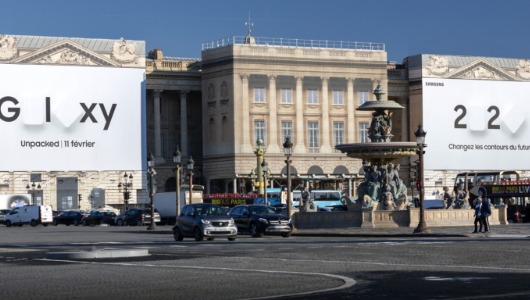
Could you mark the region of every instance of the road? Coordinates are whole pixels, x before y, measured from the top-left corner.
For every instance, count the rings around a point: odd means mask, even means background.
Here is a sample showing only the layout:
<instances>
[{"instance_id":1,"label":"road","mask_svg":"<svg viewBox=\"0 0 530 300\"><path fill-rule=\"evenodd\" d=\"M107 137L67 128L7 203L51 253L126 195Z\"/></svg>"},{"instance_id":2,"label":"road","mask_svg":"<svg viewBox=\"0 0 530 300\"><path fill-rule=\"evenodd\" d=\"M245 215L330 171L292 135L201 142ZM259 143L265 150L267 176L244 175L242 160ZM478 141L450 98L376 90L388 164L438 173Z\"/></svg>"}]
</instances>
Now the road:
<instances>
[{"instance_id":1,"label":"road","mask_svg":"<svg viewBox=\"0 0 530 300\"><path fill-rule=\"evenodd\" d=\"M0 267L2 271L0 286L4 299L105 299L119 298L138 299L376 299L522 299L530 297L530 261L526 254L530 239L519 236L503 236L494 238L481 235L469 237L372 237L340 236L334 237L304 236L252 238L242 234L234 243L223 239L199 242L189 239L179 242L174 241L169 227L159 227L156 232L147 231L144 227L80 227L59 225L44 227L0 227ZM145 257L80 260L52 260L46 258L48 252L91 251L105 249L148 249L150 255Z\"/></svg>"}]
</instances>

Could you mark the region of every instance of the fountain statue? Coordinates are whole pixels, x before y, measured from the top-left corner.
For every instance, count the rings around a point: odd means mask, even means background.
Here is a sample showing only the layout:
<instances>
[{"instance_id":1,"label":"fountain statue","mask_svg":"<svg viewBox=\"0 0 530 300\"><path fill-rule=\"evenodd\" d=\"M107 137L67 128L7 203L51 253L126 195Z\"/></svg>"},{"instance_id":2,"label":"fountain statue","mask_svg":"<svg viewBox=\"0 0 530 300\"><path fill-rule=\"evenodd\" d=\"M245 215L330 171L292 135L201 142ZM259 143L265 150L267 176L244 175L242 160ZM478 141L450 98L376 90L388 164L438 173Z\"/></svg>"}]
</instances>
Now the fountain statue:
<instances>
[{"instance_id":1,"label":"fountain statue","mask_svg":"<svg viewBox=\"0 0 530 300\"><path fill-rule=\"evenodd\" d=\"M379 83L373 93L376 97L376 101L367 101L356 109L362 111L373 111L372 118L368 132L370 143L361 143L337 145L336 148L344 153L349 157L362 159L365 178L357 190L358 197L356 202L362 203L362 207L383 210L405 210L409 204L407 200L407 189L399 175L400 164L394 163L403 158L414 156L418 148L416 142L391 142L392 136L392 110L405 108L394 101L381 99L384 91Z\"/></svg>"}]
</instances>

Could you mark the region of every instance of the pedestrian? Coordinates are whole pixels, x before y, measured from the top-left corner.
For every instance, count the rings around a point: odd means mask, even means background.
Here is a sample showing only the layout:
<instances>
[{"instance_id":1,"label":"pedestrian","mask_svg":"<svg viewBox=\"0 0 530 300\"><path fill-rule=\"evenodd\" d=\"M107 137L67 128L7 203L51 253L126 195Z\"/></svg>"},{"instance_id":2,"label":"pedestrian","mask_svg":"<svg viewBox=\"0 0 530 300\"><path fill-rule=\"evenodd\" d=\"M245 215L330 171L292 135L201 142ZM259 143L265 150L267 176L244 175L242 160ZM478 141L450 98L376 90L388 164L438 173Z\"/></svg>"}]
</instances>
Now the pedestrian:
<instances>
[{"instance_id":1,"label":"pedestrian","mask_svg":"<svg viewBox=\"0 0 530 300\"><path fill-rule=\"evenodd\" d=\"M490 214L491 216L491 204L490 200L487 196L486 190L484 187L480 187L478 191L479 197L476 199L481 199L482 201L480 216L482 220L482 225L483 223L484 227L485 232L490 232L489 219Z\"/></svg>"},{"instance_id":2,"label":"pedestrian","mask_svg":"<svg viewBox=\"0 0 530 300\"><path fill-rule=\"evenodd\" d=\"M481 218L482 204L482 199L479 197L474 200L474 207L475 211L474 216L475 217L474 222L474 229L473 233L482 232L483 224L483 219ZM480 229L477 228L478 223L480 225Z\"/></svg>"}]
</instances>

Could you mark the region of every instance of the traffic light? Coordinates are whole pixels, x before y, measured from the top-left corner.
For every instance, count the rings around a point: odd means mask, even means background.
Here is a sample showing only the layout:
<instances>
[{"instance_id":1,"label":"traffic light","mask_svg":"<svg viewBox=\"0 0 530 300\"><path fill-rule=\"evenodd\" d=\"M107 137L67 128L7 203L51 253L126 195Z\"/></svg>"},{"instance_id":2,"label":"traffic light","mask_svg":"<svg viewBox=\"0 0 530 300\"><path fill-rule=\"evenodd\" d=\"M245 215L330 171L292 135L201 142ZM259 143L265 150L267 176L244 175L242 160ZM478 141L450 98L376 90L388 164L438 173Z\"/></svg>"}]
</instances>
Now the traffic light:
<instances>
[{"instance_id":1,"label":"traffic light","mask_svg":"<svg viewBox=\"0 0 530 300\"><path fill-rule=\"evenodd\" d=\"M78 194L79 201L80 203L82 199L82 195L80 194Z\"/></svg>"},{"instance_id":2,"label":"traffic light","mask_svg":"<svg viewBox=\"0 0 530 300\"><path fill-rule=\"evenodd\" d=\"M417 190L420 191L421 191L422 185L420 181L419 180L418 178L418 182L416 184Z\"/></svg>"}]
</instances>

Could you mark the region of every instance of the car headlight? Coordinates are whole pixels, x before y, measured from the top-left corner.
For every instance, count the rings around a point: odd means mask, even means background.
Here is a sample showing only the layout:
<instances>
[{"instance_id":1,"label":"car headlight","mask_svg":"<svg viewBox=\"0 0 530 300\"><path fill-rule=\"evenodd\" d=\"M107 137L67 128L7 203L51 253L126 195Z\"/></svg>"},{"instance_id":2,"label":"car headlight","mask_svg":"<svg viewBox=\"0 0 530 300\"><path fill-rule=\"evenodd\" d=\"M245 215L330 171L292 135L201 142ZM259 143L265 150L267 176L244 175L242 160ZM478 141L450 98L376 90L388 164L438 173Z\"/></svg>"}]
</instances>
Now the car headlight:
<instances>
[{"instance_id":1,"label":"car headlight","mask_svg":"<svg viewBox=\"0 0 530 300\"><path fill-rule=\"evenodd\" d=\"M263 218L259 218L258 221L263 223L268 224L269 223L267 219Z\"/></svg>"},{"instance_id":2,"label":"car headlight","mask_svg":"<svg viewBox=\"0 0 530 300\"><path fill-rule=\"evenodd\" d=\"M229 226L231 226L235 225L235 223L233 219L230 219L229 224Z\"/></svg>"},{"instance_id":3,"label":"car headlight","mask_svg":"<svg viewBox=\"0 0 530 300\"><path fill-rule=\"evenodd\" d=\"M210 220L205 219L201 219L201 221L204 225L205 224L209 225L211 222Z\"/></svg>"}]
</instances>

